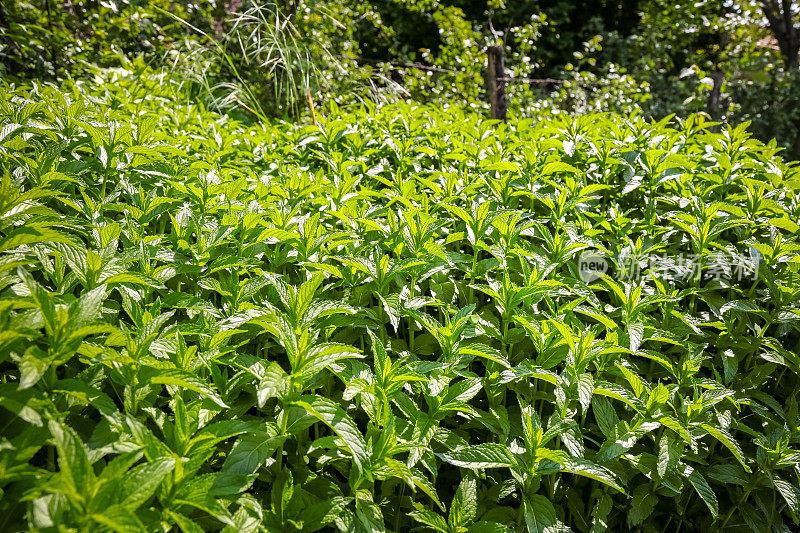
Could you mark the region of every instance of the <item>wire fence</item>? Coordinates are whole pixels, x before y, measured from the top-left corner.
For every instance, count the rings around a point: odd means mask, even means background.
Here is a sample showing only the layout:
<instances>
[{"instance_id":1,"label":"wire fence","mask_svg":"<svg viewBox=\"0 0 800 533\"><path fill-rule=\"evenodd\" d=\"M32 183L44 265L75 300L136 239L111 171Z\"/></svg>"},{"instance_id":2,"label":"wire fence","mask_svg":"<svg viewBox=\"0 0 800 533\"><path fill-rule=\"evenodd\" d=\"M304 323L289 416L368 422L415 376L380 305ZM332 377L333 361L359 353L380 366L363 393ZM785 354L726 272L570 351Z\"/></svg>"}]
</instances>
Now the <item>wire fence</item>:
<instances>
[{"instance_id":1,"label":"wire fence","mask_svg":"<svg viewBox=\"0 0 800 533\"><path fill-rule=\"evenodd\" d=\"M413 69L432 72L441 73L459 74L460 73L469 74L469 71L462 69L450 69L427 65L417 62L410 63L387 60L381 60L359 57L346 59L353 59L359 63L363 63L381 65L390 65L397 68ZM556 84L573 83L569 80L565 80L553 78L530 78L508 77L500 77L496 80L508 83L537 84ZM347 58L344 56L338 56L336 57Z\"/></svg>"},{"instance_id":2,"label":"wire fence","mask_svg":"<svg viewBox=\"0 0 800 533\"><path fill-rule=\"evenodd\" d=\"M506 120L507 105L505 88L507 84L550 85L565 85L586 87L596 85L597 80L568 80L552 78L523 78L506 76L504 64L504 51L502 46L491 46L486 49L487 57L486 70L487 74L485 78L487 99L490 105L492 118ZM385 65L401 69L412 69L429 72L448 74L461 74L474 75L475 72L462 69L451 69L428 65L418 62L404 62L356 57L336 56L343 59L349 59L364 64Z\"/></svg>"}]
</instances>

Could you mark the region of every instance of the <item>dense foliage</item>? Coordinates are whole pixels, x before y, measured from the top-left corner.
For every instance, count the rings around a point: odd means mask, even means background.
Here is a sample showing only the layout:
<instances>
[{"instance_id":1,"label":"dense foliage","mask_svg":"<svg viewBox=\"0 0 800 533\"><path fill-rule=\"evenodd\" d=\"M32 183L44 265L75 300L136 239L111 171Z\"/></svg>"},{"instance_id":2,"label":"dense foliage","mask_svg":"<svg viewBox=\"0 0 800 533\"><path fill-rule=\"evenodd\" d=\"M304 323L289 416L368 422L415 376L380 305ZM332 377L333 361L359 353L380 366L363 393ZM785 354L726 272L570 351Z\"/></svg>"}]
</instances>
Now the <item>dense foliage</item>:
<instances>
[{"instance_id":1,"label":"dense foliage","mask_svg":"<svg viewBox=\"0 0 800 533\"><path fill-rule=\"evenodd\" d=\"M643 0L277 0L268 3L249 0L69 0L14 0L0 5L0 76L31 78L84 77L89 66L117 67L123 57L141 56L153 66L181 73L186 91L217 109L235 107L271 117L295 117L302 112L310 116L307 91L318 105L354 103L359 100L432 102L486 113L486 46L503 45L508 76L518 79L508 85L509 111L519 118L562 112L636 112L657 120L674 113L683 118L700 110L733 125L750 120L756 137L766 142L774 137L793 159L800 159L800 76L798 68L800 41L800 8L798 2L771 0L733 0L722 2ZM520 82L530 78L556 78L561 82Z\"/></svg>"},{"instance_id":2,"label":"dense foliage","mask_svg":"<svg viewBox=\"0 0 800 533\"><path fill-rule=\"evenodd\" d=\"M117 71L88 83L10 88L0 94L0 530L404 531L412 529L443 532L677 530L775 531L798 524L800 456L799 172L775 157L776 147L750 139L743 126L712 134L702 116L662 123L600 115L498 124L456 111L395 106L320 119L319 125L245 125L181 101L169 80ZM607 269L585 270L587 253ZM681 258L694 260L696 268L678 269Z\"/></svg>"}]
</instances>

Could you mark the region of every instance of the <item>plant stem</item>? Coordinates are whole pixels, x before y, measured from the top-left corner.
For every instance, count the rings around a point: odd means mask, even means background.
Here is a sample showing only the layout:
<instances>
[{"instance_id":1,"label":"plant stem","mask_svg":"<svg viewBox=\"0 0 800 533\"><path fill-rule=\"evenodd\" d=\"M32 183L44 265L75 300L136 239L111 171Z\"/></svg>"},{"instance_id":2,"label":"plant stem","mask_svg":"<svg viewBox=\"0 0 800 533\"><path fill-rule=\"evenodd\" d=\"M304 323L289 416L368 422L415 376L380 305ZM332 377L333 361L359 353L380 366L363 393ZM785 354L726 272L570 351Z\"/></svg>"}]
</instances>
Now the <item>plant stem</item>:
<instances>
[{"instance_id":1,"label":"plant stem","mask_svg":"<svg viewBox=\"0 0 800 533\"><path fill-rule=\"evenodd\" d=\"M399 493L397 508L395 512L394 525L394 529L395 533L400 532L400 514L402 499L404 495L405 485L402 485L400 489L400 495Z\"/></svg>"},{"instance_id":2,"label":"plant stem","mask_svg":"<svg viewBox=\"0 0 800 533\"><path fill-rule=\"evenodd\" d=\"M724 529L725 526L732 516L736 509L745 503L754 486L747 489L743 495L739 500L736 505L731 507L725 518L720 525L720 530ZM759 473L754 480L753 483L757 483L760 477Z\"/></svg>"}]
</instances>

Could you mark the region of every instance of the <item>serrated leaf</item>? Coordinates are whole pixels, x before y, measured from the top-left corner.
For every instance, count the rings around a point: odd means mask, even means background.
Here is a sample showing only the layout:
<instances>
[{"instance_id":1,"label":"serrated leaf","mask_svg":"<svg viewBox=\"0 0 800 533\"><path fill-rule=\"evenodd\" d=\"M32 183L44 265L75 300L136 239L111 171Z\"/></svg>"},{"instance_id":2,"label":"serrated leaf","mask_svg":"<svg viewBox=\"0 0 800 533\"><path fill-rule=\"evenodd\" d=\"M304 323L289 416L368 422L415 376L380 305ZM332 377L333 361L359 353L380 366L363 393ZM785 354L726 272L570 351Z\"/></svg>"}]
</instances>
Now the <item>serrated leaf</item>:
<instances>
[{"instance_id":1,"label":"serrated leaf","mask_svg":"<svg viewBox=\"0 0 800 533\"><path fill-rule=\"evenodd\" d=\"M524 518L527 528L528 533L551 533L562 529L553 504L546 498L537 494L528 496L524 496L523 505Z\"/></svg>"},{"instance_id":2,"label":"serrated leaf","mask_svg":"<svg viewBox=\"0 0 800 533\"><path fill-rule=\"evenodd\" d=\"M715 518L718 516L719 512L718 502L715 494L705 479L699 471L689 466L687 466L684 474L695 489L697 493L707 506Z\"/></svg>"},{"instance_id":3,"label":"serrated leaf","mask_svg":"<svg viewBox=\"0 0 800 533\"><path fill-rule=\"evenodd\" d=\"M248 489L258 475L259 469L265 465L267 460L274 452L276 448L282 440L280 437L274 437L262 432L255 432L239 437L225 460L220 471L215 480L214 487L216 493L226 495L234 495Z\"/></svg>"},{"instance_id":4,"label":"serrated leaf","mask_svg":"<svg viewBox=\"0 0 800 533\"><path fill-rule=\"evenodd\" d=\"M363 436L355 424L343 409L326 398L309 396L305 396L293 403L303 408L310 414L326 424L341 438L350 452L356 466L359 470L363 470L369 461Z\"/></svg>"},{"instance_id":5,"label":"serrated leaf","mask_svg":"<svg viewBox=\"0 0 800 533\"><path fill-rule=\"evenodd\" d=\"M745 464L742 451L738 443L733 438L728 431L722 428L713 426L706 423L701 423L700 425L708 434L712 436L725 446L734 456L740 463L746 472L750 472L750 467Z\"/></svg>"},{"instance_id":6,"label":"serrated leaf","mask_svg":"<svg viewBox=\"0 0 800 533\"><path fill-rule=\"evenodd\" d=\"M205 382L192 373L183 370L175 369L158 369L154 375L150 378L150 383L179 387L194 391L213 401L222 408L228 408L228 406L214 390Z\"/></svg>"},{"instance_id":7,"label":"serrated leaf","mask_svg":"<svg viewBox=\"0 0 800 533\"><path fill-rule=\"evenodd\" d=\"M508 467L514 466L515 460L509 451L507 447L491 443L486 443L459 449L448 453L441 453L437 454L440 458L449 463L460 467L474 469Z\"/></svg>"},{"instance_id":8,"label":"serrated leaf","mask_svg":"<svg viewBox=\"0 0 800 533\"><path fill-rule=\"evenodd\" d=\"M159 458L133 468L123 476L120 491L120 504L133 511L150 498L162 481L175 468L175 460L171 458Z\"/></svg>"},{"instance_id":9,"label":"serrated leaf","mask_svg":"<svg viewBox=\"0 0 800 533\"><path fill-rule=\"evenodd\" d=\"M787 506L791 512L795 525L797 525L800 518L800 488L793 484L775 476L772 481L773 484L785 501Z\"/></svg>"},{"instance_id":10,"label":"serrated leaf","mask_svg":"<svg viewBox=\"0 0 800 533\"><path fill-rule=\"evenodd\" d=\"M145 530L144 526L134 512L127 507L122 505L114 505L105 509L100 513L91 514L91 519L98 523L107 527L117 533L137 533Z\"/></svg>"},{"instance_id":11,"label":"serrated leaf","mask_svg":"<svg viewBox=\"0 0 800 533\"><path fill-rule=\"evenodd\" d=\"M82 497L88 494L89 488L93 481L94 477L84 444L73 430L56 422L49 422L49 428L54 440L58 454L58 463L61 474L72 486L76 494Z\"/></svg>"},{"instance_id":12,"label":"serrated leaf","mask_svg":"<svg viewBox=\"0 0 800 533\"><path fill-rule=\"evenodd\" d=\"M467 526L475 520L477 513L477 481L474 476L468 475L462 479L456 492L450 507L450 511L448 517L448 522L452 528L455 528Z\"/></svg>"}]
</instances>

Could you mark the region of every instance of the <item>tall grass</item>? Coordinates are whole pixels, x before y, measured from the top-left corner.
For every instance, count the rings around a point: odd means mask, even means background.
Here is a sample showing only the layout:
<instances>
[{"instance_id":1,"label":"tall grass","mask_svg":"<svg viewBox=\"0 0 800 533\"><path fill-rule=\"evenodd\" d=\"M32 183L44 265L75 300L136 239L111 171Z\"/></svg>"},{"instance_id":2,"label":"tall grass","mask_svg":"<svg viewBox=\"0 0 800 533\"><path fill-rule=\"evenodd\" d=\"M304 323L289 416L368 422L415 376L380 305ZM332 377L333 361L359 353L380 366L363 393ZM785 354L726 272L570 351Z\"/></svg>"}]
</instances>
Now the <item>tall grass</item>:
<instances>
[{"instance_id":1,"label":"tall grass","mask_svg":"<svg viewBox=\"0 0 800 533\"><path fill-rule=\"evenodd\" d=\"M322 66L345 72L338 60L324 46L321 52L312 52L298 29L275 3L251 6L228 19L228 29L217 39L174 14L170 14L203 39L199 40L186 38L181 48L173 51L173 70L178 70L181 78L198 90L211 107L221 110L241 105L263 121L271 117L295 117L300 115L322 83Z\"/></svg>"}]
</instances>

